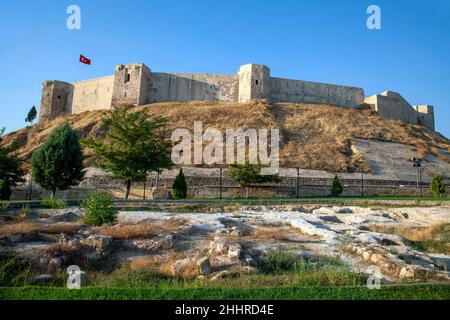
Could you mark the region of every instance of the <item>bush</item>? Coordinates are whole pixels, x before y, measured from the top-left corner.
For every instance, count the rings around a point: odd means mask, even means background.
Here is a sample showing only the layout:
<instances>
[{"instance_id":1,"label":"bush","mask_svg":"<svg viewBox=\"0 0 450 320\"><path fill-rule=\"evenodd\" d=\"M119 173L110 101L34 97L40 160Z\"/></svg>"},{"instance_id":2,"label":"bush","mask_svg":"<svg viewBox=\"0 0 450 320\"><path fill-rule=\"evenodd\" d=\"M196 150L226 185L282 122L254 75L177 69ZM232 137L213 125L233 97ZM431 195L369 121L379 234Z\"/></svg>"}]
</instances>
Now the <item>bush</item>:
<instances>
[{"instance_id":1,"label":"bush","mask_svg":"<svg viewBox=\"0 0 450 320\"><path fill-rule=\"evenodd\" d=\"M50 198L44 199L41 201L41 205L45 208L52 209L61 209L65 207L65 202L63 199L59 199L52 197Z\"/></svg>"},{"instance_id":2,"label":"bush","mask_svg":"<svg viewBox=\"0 0 450 320\"><path fill-rule=\"evenodd\" d=\"M176 199L185 199L187 196L187 184L186 179L182 170L181 168L179 172L179 173L176 177L173 183L172 190L173 188L173 197Z\"/></svg>"},{"instance_id":3,"label":"bush","mask_svg":"<svg viewBox=\"0 0 450 320\"><path fill-rule=\"evenodd\" d=\"M26 284L29 279L31 275L31 269L29 264L22 259L18 257L16 257L14 253L2 252L0 254L0 287L9 287L22 286Z\"/></svg>"},{"instance_id":4,"label":"bush","mask_svg":"<svg viewBox=\"0 0 450 320\"><path fill-rule=\"evenodd\" d=\"M0 200L9 200L12 192L11 189L9 182L5 179L1 179L0 182Z\"/></svg>"},{"instance_id":5,"label":"bush","mask_svg":"<svg viewBox=\"0 0 450 320\"><path fill-rule=\"evenodd\" d=\"M336 174L335 177L334 177L331 189L331 195L334 197L336 197L343 193L343 188L340 180L338 176Z\"/></svg>"},{"instance_id":6,"label":"bush","mask_svg":"<svg viewBox=\"0 0 450 320\"><path fill-rule=\"evenodd\" d=\"M85 215L84 222L89 225L102 225L103 223L114 222L117 216L117 208L113 204L111 195L102 192L94 191L87 200L81 202L81 208L85 210Z\"/></svg>"},{"instance_id":7,"label":"bush","mask_svg":"<svg viewBox=\"0 0 450 320\"><path fill-rule=\"evenodd\" d=\"M266 273L275 273L275 274L284 272L293 271L297 269L303 265L304 261L296 257L291 253L286 252L280 249L276 250L270 250L267 256L267 260L263 267L263 271Z\"/></svg>"},{"instance_id":8,"label":"bush","mask_svg":"<svg viewBox=\"0 0 450 320\"><path fill-rule=\"evenodd\" d=\"M441 195L445 194L446 188L446 187L443 176L440 174L434 173L431 180L430 185L430 189L433 195L437 197L441 196Z\"/></svg>"}]
</instances>

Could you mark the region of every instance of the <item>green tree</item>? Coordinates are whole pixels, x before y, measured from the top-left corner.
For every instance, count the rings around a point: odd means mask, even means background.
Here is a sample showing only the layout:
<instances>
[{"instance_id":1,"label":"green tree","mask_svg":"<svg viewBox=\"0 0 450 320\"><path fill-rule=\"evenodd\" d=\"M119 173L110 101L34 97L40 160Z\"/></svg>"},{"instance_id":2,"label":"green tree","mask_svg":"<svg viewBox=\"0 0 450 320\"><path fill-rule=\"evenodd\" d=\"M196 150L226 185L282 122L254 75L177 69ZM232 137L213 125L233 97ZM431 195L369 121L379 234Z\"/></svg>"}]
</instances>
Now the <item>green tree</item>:
<instances>
[{"instance_id":1,"label":"green tree","mask_svg":"<svg viewBox=\"0 0 450 320\"><path fill-rule=\"evenodd\" d=\"M107 129L107 133L105 139L99 140L95 140L91 138L84 141L85 145L93 150L96 157L95 162L98 166L113 174L116 177L124 181L126 188L125 199L128 199L132 182L144 181L148 172L155 171L159 171L165 168L170 168L172 164L170 156L171 150L171 143L166 136L164 131L167 121L163 118L149 119L145 110L134 112L128 112L129 107L119 107L110 112L103 122Z\"/></svg>"},{"instance_id":2,"label":"green tree","mask_svg":"<svg viewBox=\"0 0 450 320\"><path fill-rule=\"evenodd\" d=\"M44 143L33 153L32 160L32 168L33 178L38 184L47 189L52 191L52 197L55 197L56 189L64 190L78 184L84 177L83 162L83 155L77 133L72 128L68 122L55 129Z\"/></svg>"},{"instance_id":3,"label":"green tree","mask_svg":"<svg viewBox=\"0 0 450 320\"><path fill-rule=\"evenodd\" d=\"M185 199L187 196L187 184L185 176L182 170L181 168L173 183L172 187L173 193L173 197L176 199Z\"/></svg>"},{"instance_id":4,"label":"green tree","mask_svg":"<svg viewBox=\"0 0 450 320\"><path fill-rule=\"evenodd\" d=\"M37 111L34 105L29 111L27 116L25 120L25 121L30 123L31 125L32 123L36 118L37 114Z\"/></svg>"},{"instance_id":5,"label":"green tree","mask_svg":"<svg viewBox=\"0 0 450 320\"><path fill-rule=\"evenodd\" d=\"M230 178L241 186L246 188L246 199L249 195L249 187L254 184L258 183L275 182L279 182L280 178L276 175L260 175L261 168L261 164L250 164L247 160L245 164L233 164L229 165L229 174Z\"/></svg>"},{"instance_id":6,"label":"green tree","mask_svg":"<svg viewBox=\"0 0 450 320\"><path fill-rule=\"evenodd\" d=\"M436 173L434 173L430 182L430 189L433 195L438 197L446 193L446 185L444 181L444 177L440 174Z\"/></svg>"},{"instance_id":7,"label":"green tree","mask_svg":"<svg viewBox=\"0 0 450 320\"><path fill-rule=\"evenodd\" d=\"M331 189L331 195L335 197L336 197L343 193L343 188L340 180L338 176L336 174L335 177L334 177Z\"/></svg>"},{"instance_id":8,"label":"green tree","mask_svg":"<svg viewBox=\"0 0 450 320\"><path fill-rule=\"evenodd\" d=\"M22 167L22 161L14 154L13 150L7 147L1 147L2 138L5 128L0 129L0 200L9 200L11 193L11 187L15 186L19 183L24 181L23 177L25 173Z\"/></svg>"}]
</instances>

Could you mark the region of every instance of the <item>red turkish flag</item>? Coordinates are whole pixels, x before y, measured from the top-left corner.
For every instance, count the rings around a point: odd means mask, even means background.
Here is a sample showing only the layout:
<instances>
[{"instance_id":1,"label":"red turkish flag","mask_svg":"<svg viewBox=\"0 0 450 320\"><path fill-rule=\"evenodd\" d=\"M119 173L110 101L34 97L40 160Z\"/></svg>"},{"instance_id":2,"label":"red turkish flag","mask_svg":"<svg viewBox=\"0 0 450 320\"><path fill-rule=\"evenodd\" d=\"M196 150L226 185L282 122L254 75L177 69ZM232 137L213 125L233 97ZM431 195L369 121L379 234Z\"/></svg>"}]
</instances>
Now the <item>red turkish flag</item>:
<instances>
[{"instance_id":1,"label":"red turkish flag","mask_svg":"<svg viewBox=\"0 0 450 320\"><path fill-rule=\"evenodd\" d=\"M80 55L80 57L79 61L82 63L89 65L91 64L91 60L82 55Z\"/></svg>"}]
</instances>

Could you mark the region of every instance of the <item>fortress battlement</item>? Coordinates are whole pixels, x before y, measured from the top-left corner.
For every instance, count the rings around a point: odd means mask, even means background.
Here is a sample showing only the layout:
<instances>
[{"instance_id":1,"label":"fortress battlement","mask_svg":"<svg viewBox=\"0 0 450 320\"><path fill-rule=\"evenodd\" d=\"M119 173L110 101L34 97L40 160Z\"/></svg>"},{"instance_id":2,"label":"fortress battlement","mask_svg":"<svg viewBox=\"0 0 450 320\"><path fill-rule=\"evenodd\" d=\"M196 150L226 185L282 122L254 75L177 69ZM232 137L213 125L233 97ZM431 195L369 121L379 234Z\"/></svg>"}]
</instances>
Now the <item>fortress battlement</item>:
<instances>
[{"instance_id":1,"label":"fortress battlement","mask_svg":"<svg viewBox=\"0 0 450 320\"><path fill-rule=\"evenodd\" d=\"M160 102L175 101L201 101L246 103L252 100L267 100L273 102L312 103L320 103L355 108L365 103L375 110L383 117L411 123L418 123L434 130L434 118L433 107L428 105L412 106L398 93L387 91L380 94L365 98L363 89L355 87L271 77L269 68L261 64L250 64L242 65L236 74L189 74L154 72L143 63L121 64L116 66L114 75L70 83L56 80L48 80L43 83L39 121L52 119L58 116L74 114L86 111L110 109L123 104L140 105Z\"/></svg>"}]
</instances>

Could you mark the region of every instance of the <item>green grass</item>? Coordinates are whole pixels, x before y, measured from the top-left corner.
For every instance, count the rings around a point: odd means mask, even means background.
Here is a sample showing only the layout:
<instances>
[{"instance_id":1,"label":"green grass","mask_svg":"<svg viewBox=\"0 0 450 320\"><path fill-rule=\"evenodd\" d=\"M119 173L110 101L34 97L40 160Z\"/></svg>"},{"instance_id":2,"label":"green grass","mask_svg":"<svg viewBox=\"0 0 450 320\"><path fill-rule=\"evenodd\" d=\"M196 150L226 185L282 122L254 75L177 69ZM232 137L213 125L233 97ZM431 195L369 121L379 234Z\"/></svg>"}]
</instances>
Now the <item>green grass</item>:
<instances>
[{"instance_id":1,"label":"green grass","mask_svg":"<svg viewBox=\"0 0 450 320\"><path fill-rule=\"evenodd\" d=\"M71 290L64 288L31 287L9 288L0 288L0 300L122 300L152 300L156 299L171 300L187 299L191 300L228 299L236 299L243 300L247 299L290 300L320 300L324 299L341 300L413 300L424 299L435 300L439 299L444 300L450 300L450 285L410 285L406 286L385 286L378 290L374 289L370 290L366 287L287 287L251 288L189 288L175 289L153 288L122 288L100 287L87 287L80 290Z\"/></svg>"},{"instance_id":2,"label":"green grass","mask_svg":"<svg viewBox=\"0 0 450 320\"><path fill-rule=\"evenodd\" d=\"M450 201L450 197L443 197L427 196L423 197L415 196L369 196L365 197L357 196L341 196L337 197L327 196L300 196L299 198L293 197L253 197L245 198L241 197L235 198L227 198L223 197L222 199L218 198L190 198L186 200L233 200L246 201L283 200L322 200L331 200L335 201L344 200L380 200L395 200L430 201Z\"/></svg>"}]
</instances>

